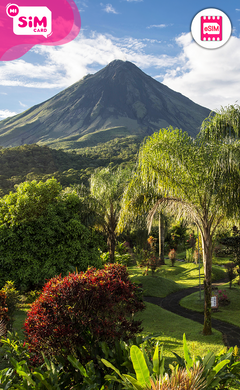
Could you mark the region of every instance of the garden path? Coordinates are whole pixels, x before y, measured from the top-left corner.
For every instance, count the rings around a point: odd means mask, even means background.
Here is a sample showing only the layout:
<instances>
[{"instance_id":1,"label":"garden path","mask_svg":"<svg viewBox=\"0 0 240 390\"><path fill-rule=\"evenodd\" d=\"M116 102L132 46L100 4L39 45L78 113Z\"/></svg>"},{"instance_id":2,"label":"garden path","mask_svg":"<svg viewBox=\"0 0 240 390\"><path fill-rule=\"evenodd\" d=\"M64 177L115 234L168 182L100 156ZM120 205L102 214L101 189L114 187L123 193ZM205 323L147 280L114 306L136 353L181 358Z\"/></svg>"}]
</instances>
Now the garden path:
<instances>
[{"instance_id":1,"label":"garden path","mask_svg":"<svg viewBox=\"0 0 240 390\"><path fill-rule=\"evenodd\" d=\"M189 295L195 292L199 291L199 287L192 287L190 288L184 289L170 294L164 298L154 297L144 297L145 301L159 306L166 310L167 310L181 316L203 324L204 322L204 317L203 313L198 312L190 310L180 306L180 300ZM221 332L223 336L223 342L227 347L231 347L237 345L240 349L240 328L232 324L216 319L212 318L212 327L217 330ZM219 286L219 283L214 284ZM202 298L203 296L203 290L202 293Z\"/></svg>"}]
</instances>

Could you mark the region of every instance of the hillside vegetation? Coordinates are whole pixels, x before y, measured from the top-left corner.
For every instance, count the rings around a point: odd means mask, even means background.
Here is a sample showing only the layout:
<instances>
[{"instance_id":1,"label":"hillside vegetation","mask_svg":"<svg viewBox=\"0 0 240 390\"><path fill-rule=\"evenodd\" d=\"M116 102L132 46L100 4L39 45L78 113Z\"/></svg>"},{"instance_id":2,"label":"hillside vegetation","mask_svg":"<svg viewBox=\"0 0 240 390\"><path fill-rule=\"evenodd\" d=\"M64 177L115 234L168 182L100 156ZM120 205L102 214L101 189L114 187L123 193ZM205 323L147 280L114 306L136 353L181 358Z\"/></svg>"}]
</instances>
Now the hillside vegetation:
<instances>
[{"instance_id":1,"label":"hillside vegetation","mask_svg":"<svg viewBox=\"0 0 240 390\"><path fill-rule=\"evenodd\" d=\"M97 167L105 167L111 164L111 166L128 165L133 165L136 161L141 138L134 136L130 136L125 138L117 138L102 144L92 147L86 147L69 152L52 149L46 146L40 146L35 144L29 145L25 145L12 148L0 148L0 197L14 190L14 185L29 180L46 180L54 176L64 188L73 184L87 183L90 176Z\"/></svg>"}]
</instances>

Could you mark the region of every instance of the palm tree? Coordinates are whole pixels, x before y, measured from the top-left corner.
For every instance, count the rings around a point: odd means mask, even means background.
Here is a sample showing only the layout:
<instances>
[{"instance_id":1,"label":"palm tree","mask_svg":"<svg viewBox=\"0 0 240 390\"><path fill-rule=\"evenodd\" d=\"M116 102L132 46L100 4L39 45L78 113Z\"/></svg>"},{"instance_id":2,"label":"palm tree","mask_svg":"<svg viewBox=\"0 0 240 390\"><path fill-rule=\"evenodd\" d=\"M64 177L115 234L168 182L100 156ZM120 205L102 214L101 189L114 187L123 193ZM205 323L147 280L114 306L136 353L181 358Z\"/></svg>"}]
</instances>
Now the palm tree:
<instances>
[{"instance_id":1,"label":"palm tree","mask_svg":"<svg viewBox=\"0 0 240 390\"><path fill-rule=\"evenodd\" d=\"M109 250L110 261L114 263L114 256L116 241L116 229L118 222L120 210L120 202L121 198L130 176L130 170L118 168L120 169L114 171L109 168L100 169L98 169L91 175L90 182L90 195L96 200L96 212L97 214L96 225L106 233L107 237L107 242Z\"/></svg>"},{"instance_id":2,"label":"palm tree","mask_svg":"<svg viewBox=\"0 0 240 390\"><path fill-rule=\"evenodd\" d=\"M206 124L195 141L187 134L178 129L169 128L161 130L146 139L140 150L138 163L135 178L145 186L152 186L158 194L158 199L148 216L148 221L151 226L155 212L163 206L175 215L187 217L197 224L201 235L203 251L205 302L204 309L204 324L203 333L207 335L212 333L211 326L211 278L212 264L213 236L218 225L226 218L238 218L240 213L240 142L236 137L231 135L214 137L214 127L210 118L207 125L212 127L208 132ZM126 194L120 224L128 211L128 202ZM206 134L211 135L206 138Z\"/></svg>"}]
</instances>

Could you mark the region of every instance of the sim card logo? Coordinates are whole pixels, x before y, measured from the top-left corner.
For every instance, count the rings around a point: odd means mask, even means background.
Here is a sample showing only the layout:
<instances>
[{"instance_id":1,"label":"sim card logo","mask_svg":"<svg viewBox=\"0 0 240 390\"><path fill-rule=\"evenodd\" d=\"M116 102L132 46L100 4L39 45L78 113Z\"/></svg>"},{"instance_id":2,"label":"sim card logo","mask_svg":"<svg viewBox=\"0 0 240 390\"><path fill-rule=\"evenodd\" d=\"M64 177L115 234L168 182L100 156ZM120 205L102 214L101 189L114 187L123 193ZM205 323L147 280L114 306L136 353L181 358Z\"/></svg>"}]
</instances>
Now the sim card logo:
<instances>
[{"instance_id":1,"label":"sim card logo","mask_svg":"<svg viewBox=\"0 0 240 390\"><path fill-rule=\"evenodd\" d=\"M201 16L201 41L222 41L222 16Z\"/></svg>"},{"instance_id":2,"label":"sim card logo","mask_svg":"<svg viewBox=\"0 0 240 390\"><path fill-rule=\"evenodd\" d=\"M35 36L42 35L47 39L52 33L52 12L45 6L19 6L15 4L7 4L6 11L7 15L13 19L13 30L14 34L19 35L31 35Z\"/></svg>"}]
</instances>

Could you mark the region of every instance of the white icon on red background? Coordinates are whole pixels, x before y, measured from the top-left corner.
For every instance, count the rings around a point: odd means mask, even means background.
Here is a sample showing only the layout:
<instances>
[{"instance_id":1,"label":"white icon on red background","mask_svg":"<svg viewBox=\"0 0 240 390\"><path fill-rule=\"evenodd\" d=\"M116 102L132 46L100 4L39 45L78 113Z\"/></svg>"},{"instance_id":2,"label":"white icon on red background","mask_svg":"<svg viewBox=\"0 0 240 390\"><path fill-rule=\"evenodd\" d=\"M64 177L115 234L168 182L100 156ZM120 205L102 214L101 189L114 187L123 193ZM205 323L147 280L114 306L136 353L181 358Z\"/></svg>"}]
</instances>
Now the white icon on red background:
<instances>
[{"instance_id":1,"label":"white icon on red background","mask_svg":"<svg viewBox=\"0 0 240 390\"><path fill-rule=\"evenodd\" d=\"M226 44L230 37L232 32L231 22L227 15L222 11L218 9L214 8L207 8L209 9L204 9L197 13L193 19L191 25L191 30L192 36L196 43L200 46L207 49L217 49Z\"/></svg>"},{"instance_id":2,"label":"white icon on red background","mask_svg":"<svg viewBox=\"0 0 240 390\"><path fill-rule=\"evenodd\" d=\"M201 16L201 40L204 41L222 41L222 16Z\"/></svg>"}]
</instances>

